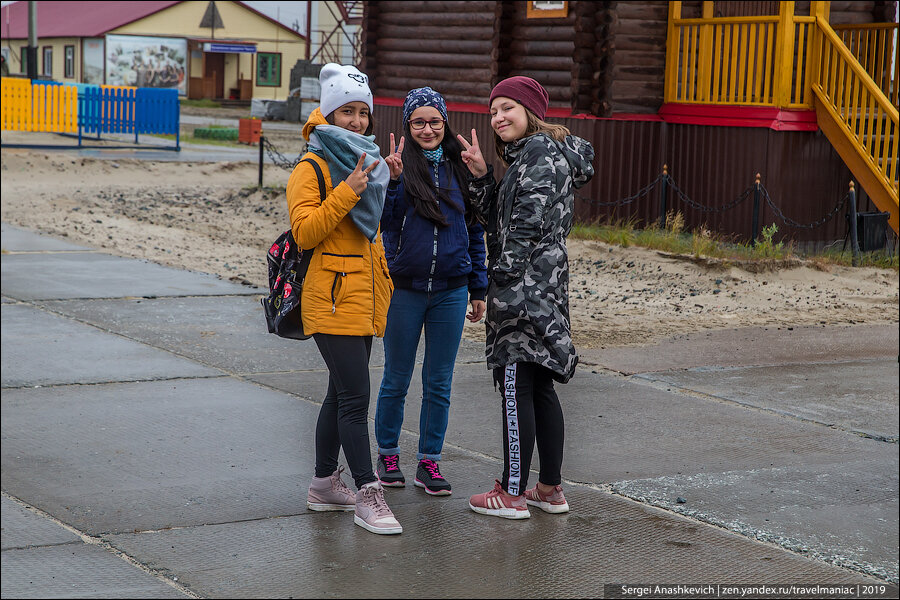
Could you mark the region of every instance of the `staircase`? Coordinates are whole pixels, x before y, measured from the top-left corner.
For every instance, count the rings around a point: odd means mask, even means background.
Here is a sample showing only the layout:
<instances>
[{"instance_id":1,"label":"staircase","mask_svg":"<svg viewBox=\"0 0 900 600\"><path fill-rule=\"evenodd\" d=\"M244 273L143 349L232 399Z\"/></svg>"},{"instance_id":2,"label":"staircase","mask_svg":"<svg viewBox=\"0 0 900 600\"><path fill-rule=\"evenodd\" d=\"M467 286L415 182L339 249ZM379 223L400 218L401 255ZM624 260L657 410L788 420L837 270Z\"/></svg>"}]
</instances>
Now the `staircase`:
<instances>
[{"instance_id":1,"label":"staircase","mask_svg":"<svg viewBox=\"0 0 900 600\"><path fill-rule=\"evenodd\" d=\"M854 176L866 191L872 201L881 211L890 213L889 224L896 234L900 225L898 170L900 135L898 128L897 87L900 83L896 76L891 90L890 78L878 78L888 86L879 86L869 71L822 16L816 18L816 41L812 51L816 53L811 83L818 125Z\"/></svg>"},{"instance_id":2,"label":"staircase","mask_svg":"<svg viewBox=\"0 0 900 600\"><path fill-rule=\"evenodd\" d=\"M361 47L360 26L363 20L364 2L360 1L339 1L335 2L321 2L320 5L327 8L335 25L328 29L317 29L311 32L313 39L317 41L318 50L310 57L310 62L317 64L323 64L331 62L342 64L347 63L358 65L361 57Z\"/></svg>"}]
</instances>

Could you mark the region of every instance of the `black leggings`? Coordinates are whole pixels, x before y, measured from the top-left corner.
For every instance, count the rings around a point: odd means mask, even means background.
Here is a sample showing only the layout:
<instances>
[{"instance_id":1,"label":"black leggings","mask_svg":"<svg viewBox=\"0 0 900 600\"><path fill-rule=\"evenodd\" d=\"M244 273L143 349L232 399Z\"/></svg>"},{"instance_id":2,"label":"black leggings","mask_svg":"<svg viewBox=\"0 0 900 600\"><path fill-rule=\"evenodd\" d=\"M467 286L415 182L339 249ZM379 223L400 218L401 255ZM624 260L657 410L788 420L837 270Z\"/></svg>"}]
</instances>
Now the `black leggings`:
<instances>
[{"instance_id":1,"label":"black leggings","mask_svg":"<svg viewBox=\"0 0 900 600\"><path fill-rule=\"evenodd\" d=\"M502 486L511 495L521 495L527 488L530 466L533 450L536 440L540 461L539 482L546 485L559 485L561 481L561 469L564 440L564 422L562 409L555 391L551 370L534 363L516 363L509 366L494 368L494 378L500 385L502 398L504 465Z\"/></svg>"},{"instance_id":2,"label":"black leggings","mask_svg":"<svg viewBox=\"0 0 900 600\"><path fill-rule=\"evenodd\" d=\"M315 477L328 477L337 469L339 450L343 447L345 457L357 488L377 480L372 468L368 426L368 410L370 394L370 382L368 366L372 343L372 336L355 336L316 334L313 337L329 370L329 382L327 392L318 416L316 431L316 456Z\"/></svg>"}]
</instances>

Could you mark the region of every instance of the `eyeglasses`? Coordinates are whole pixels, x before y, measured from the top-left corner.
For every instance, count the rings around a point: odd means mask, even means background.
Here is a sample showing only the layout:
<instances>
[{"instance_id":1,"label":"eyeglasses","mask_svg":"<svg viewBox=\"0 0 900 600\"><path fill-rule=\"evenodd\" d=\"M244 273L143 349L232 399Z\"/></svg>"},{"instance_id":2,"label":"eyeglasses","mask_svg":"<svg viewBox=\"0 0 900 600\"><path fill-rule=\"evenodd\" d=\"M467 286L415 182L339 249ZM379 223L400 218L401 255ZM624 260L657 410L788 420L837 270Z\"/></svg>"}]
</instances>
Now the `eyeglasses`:
<instances>
[{"instance_id":1,"label":"eyeglasses","mask_svg":"<svg viewBox=\"0 0 900 600\"><path fill-rule=\"evenodd\" d=\"M432 130L435 131L441 130L444 126L444 120L440 119L434 119L427 121L419 119L409 121L410 128L417 131L425 129L426 124L429 125Z\"/></svg>"}]
</instances>

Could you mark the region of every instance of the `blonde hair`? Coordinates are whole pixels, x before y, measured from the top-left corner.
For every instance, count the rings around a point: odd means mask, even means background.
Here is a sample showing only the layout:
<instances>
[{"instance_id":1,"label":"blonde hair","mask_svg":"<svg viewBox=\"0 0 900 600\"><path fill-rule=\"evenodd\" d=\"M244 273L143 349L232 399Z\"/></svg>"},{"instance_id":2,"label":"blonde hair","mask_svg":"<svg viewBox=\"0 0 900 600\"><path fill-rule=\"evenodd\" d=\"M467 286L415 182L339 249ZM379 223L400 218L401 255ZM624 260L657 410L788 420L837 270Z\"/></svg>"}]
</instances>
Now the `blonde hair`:
<instances>
[{"instance_id":1,"label":"blonde hair","mask_svg":"<svg viewBox=\"0 0 900 600\"><path fill-rule=\"evenodd\" d=\"M557 141L564 141L566 137L571 133L569 129L562 125L549 123L544 121L539 118L531 111L523 105L527 118L526 128L523 137L531 136L537 133L543 133ZM498 156L504 166L508 166L504 156L505 149L508 144L502 140L496 132L494 132L495 149Z\"/></svg>"}]
</instances>

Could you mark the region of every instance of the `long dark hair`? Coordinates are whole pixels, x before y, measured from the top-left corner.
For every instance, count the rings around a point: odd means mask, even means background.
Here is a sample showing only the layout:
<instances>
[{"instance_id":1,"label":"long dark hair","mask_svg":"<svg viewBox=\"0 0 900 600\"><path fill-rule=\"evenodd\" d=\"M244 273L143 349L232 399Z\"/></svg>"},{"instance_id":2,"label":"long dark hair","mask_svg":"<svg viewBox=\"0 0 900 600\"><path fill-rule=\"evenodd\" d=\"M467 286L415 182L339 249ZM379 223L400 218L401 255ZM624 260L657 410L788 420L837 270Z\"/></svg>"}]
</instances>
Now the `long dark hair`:
<instances>
[{"instance_id":1,"label":"long dark hair","mask_svg":"<svg viewBox=\"0 0 900 600\"><path fill-rule=\"evenodd\" d=\"M460 206L450 198L450 190L436 187L429 162L421 148L412 138L408 120L404 125L404 134L409 143L405 144L402 154L404 185L407 198L418 214L439 226L445 227L449 224L440 209L437 200L445 202L461 213L465 213L467 225L472 226L476 221L475 212L472 208L468 187L468 170L463 163L461 157L462 147L448 123L444 123L444 136L441 143L444 157L450 162L451 171L463 198L463 206Z\"/></svg>"}]
</instances>

